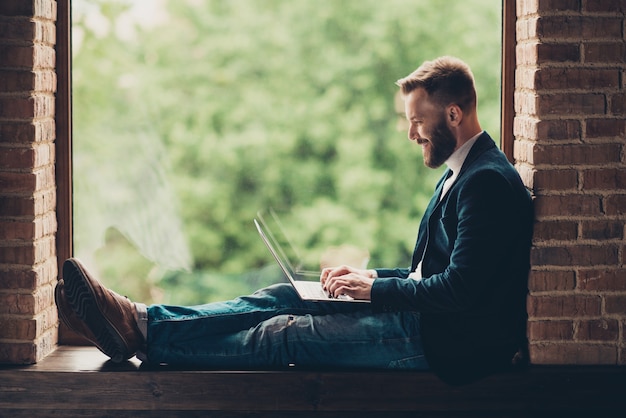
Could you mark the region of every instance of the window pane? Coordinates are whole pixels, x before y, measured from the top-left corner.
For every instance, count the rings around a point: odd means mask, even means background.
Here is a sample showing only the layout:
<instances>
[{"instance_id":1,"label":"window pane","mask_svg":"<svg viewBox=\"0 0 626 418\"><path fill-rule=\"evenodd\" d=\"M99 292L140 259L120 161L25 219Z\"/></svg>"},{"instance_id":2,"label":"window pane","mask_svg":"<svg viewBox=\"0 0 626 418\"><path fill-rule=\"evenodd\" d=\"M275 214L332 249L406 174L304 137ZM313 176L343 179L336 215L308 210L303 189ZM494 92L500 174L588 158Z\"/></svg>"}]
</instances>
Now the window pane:
<instances>
[{"instance_id":1,"label":"window pane","mask_svg":"<svg viewBox=\"0 0 626 418\"><path fill-rule=\"evenodd\" d=\"M420 216L442 171L424 168L420 149L407 141L394 81L415 69L423 61L441 55L456 55L470 64L476 77L482 126L495 137L499 131L501 10L489 0L454 2L443 10L438 2L411 0L286 1L256 0L222 1L198 0L73 0L74 188L74 252L103 280L119 292L140 301L190 304L231 297L283 279L251 223L258 209L275 208L296 248L313 264L332 248L349 259L360 250L369 253L369 266L408 266Z\"/></svg>"}]
</instances>

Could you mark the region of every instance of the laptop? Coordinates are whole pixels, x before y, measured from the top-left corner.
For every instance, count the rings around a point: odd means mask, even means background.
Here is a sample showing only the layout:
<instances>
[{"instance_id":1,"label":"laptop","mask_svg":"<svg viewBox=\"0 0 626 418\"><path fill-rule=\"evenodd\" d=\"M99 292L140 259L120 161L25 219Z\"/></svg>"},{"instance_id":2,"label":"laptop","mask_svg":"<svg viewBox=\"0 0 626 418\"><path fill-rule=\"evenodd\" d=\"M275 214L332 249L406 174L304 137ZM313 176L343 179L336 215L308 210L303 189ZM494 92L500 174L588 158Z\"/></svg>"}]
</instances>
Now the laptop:
<instances>
[{"instance_id":1,"label":"laptop","mask_svg":"<svg viewBox=\"0 0 626 418\"><path fill-rule=\"evenodd\" d=\"M286 257L285 253L279 243L275 241L273 232L268 229L262 218L254 219L254 223L261 238L277 262L287 278L302 300L313 301L366 303L370 300L359 300L346 295L342 295L338 297L332 297L329 292L324 290L319 279L319 272L317 275L317 280L302 280L303 277L310 277L309 271L305 274L296 272L293 268L294 264Z\"/></svg>"}]
</instances>

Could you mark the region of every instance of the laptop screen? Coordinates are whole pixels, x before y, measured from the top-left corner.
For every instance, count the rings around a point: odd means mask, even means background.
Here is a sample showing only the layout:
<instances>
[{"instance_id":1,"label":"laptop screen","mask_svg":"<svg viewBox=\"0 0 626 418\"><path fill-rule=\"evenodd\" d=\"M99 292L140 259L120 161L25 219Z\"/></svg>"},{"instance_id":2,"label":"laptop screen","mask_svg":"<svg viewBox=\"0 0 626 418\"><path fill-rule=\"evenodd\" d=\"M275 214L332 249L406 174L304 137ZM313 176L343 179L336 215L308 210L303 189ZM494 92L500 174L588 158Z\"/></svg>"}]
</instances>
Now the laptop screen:
<instances>
[{"instance_id":1,"label":"laptop screen","mask_svg":"<svg viewBox=\"0 0 626 418\"><path fill-rule=\"evenodd\" d=\"M269 210L257 212L257 218L262 226L264 231L274 248L282 259L290 268L293 273L305 276L310 276L318 278L321 272L319 266L313 267L306 265L302 258L287 235L284 227L278 216L274 210L268 209Z\"/></svg>"}]
</instances>

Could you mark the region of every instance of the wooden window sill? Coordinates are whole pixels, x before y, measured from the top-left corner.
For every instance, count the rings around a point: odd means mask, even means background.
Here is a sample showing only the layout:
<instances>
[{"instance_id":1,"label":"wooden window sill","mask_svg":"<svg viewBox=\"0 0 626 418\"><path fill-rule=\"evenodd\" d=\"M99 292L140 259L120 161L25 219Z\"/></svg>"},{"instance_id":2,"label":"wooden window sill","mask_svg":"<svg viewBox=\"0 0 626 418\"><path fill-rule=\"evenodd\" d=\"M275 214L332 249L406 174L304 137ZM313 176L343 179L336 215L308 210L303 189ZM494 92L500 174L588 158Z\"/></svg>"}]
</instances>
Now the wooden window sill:
<instances>
[{"instance_id":1,"label":"wooden window sill","mask_svg":"<svg viewBox=\"0 0 626 418\"><path fill-rule=\"evenodd\" d=\"M121 365L111 364L96 348L63 346L39 364L28 366L0 366L0 416L121 416L142 417L146 416L189 417L200 411L211 416L236 417L240 416L305 417L309 416L374 417L414 416L417 411L420 417L456 417L551 416L557 412L577 416L585 412L594 417L613 416L626 416L626 367L592 367L532 366L528 372L493 376L466 386L454 387L445 384L429 372L359 371L233 371L177 370L169 368L145 368L135 359Z\"/></svg>"}]
</instances>

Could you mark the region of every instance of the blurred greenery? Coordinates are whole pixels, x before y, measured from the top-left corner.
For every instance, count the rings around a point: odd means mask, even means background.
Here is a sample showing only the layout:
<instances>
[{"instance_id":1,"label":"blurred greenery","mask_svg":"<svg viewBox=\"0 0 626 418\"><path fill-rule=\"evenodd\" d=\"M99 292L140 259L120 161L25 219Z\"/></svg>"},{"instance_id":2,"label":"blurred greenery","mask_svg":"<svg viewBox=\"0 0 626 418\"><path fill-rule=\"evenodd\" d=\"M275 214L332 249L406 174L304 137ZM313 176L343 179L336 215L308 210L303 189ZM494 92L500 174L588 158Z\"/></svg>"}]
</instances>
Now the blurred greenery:
<instances>
[{"instance_id":1,"label":"blurred greenery","mask_svg":"<svg viewBox=\"0 0 626 418\"><path fill-rule=\"evenodd\" d=\"M73 0L74 192L75 251L108 285L138 301L195 304L232 297L283 279L251 222L258 209L273 207L278 211L288 233L301 253L318 255L329 246L347 243L370 251L370 266L408 266L419 221L441 171L424 167L420 149L407 141L394 83L425 61L441 55L456 55L471 66L476 77L482 126L497 138L499 131L501 8L491 0L472 0L442 3L425 0L329 0L307 1L261 0L165 0L161 1Z\"/></svg>"}]
</instances>

